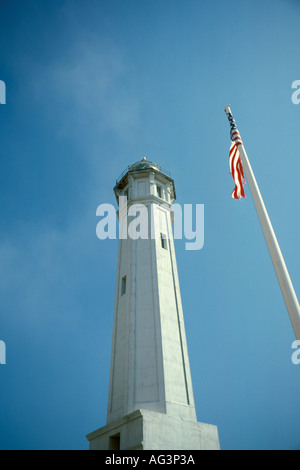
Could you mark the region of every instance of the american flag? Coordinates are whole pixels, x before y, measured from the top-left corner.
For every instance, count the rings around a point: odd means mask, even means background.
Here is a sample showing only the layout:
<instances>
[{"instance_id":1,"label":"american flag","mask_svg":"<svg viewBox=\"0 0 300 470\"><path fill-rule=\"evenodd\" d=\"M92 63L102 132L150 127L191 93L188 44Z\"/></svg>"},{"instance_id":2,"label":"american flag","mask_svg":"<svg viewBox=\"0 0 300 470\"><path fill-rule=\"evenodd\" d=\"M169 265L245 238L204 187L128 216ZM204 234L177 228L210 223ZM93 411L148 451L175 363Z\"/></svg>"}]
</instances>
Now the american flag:
<instances>
[{"instance_id":1,"label":"american flag","mask_svg":"<svg viewBox=\"0 0 300 470\"><path fill-rule=\"evenodd\" d=\"M230 172L232 176L235 183L235 187L232 193L232 198L238 199L245 198L245 194L244 190L245 180L243 168L239 151L239 145L243 145L242 140L238 131L235 123L233 117L230 121L231 130L230 135L232 141L229 154L229 158Z\"/></svg>"}]
</instances>

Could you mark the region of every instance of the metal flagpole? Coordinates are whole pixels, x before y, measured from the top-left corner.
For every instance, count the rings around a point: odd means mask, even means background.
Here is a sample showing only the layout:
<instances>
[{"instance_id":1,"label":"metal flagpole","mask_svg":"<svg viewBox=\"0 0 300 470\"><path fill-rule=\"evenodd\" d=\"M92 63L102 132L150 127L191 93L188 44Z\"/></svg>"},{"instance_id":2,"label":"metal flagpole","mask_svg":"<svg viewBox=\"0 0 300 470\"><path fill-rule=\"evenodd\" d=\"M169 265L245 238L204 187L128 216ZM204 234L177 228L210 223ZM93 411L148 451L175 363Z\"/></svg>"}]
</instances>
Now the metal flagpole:
<instances>
[{"instance_id":1,"label":"metal flagpole","mask_svg":"<svg viewBox=\"0 0 300 470\"><path fill-rule=\"evenodd\" d=\"M263 200L248 158L243 143L239 137L238 148L244 170L261 225L268 248L277 277L284 299L286 306L294 331L297 340L300 341L300 309L298 301L277 240ZM230 105L225 106L225 112L228 118L232 132L237 131L238 136L237 126L231 112Z\"/></svg>"}]
</instances>

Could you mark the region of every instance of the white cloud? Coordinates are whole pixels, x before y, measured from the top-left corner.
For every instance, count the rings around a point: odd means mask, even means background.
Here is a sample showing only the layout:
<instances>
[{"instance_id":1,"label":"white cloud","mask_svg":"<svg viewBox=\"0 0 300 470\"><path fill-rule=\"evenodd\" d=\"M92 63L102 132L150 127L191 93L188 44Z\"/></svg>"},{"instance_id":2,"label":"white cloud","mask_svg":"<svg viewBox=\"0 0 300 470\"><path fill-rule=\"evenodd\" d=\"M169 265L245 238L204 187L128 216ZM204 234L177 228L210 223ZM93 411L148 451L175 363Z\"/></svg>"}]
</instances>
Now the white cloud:
<instances>
[{"instance_id":1,"label":"white cloud","mask_svg":"<svg viewBox=\"0 0 300 470\"><path fill-rule=\"evenodd\" d=\"M99 42L99 38L94 38L89 40L84 37L76 37L62 55L42 66L37 63L31 64L31 72L35 76L31 83L34 88L33 92L37 100L44 104L48 113L54 110L57 112L56 117L61 133L68 134L83 131L88 138L99 138L99 134L110 131L124 137L139 124L140 114L140 108L135 89L136 75L125 54L108 41Z\"/></svg>"}]
</instances>

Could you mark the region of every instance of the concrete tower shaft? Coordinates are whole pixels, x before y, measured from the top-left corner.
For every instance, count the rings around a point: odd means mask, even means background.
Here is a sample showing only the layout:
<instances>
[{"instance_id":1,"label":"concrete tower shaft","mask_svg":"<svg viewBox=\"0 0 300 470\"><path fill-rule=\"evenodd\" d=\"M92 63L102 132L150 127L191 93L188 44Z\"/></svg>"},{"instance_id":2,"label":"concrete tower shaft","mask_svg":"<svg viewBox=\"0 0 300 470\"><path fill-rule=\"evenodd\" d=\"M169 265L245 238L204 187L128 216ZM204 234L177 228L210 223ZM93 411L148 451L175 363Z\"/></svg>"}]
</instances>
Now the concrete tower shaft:
<instances>
[{"instance_id":1,"label":"concrete tower shaft","mask_svg":"<svg viewBox=\"0 0 300 470\"><path fill-rule=\"evenodd\" d=\"M131 207L135 207L134 213L138 212L140 203L147 209L148 225L147 239L131 239L130 234L119 242L119 249L117 275L114 320L109 399L107 421L109 423L137 409L147 409L188 419L196 419L180 292L172 230L172 203L175 198L174 181L155 164L142 160L129 168L114 189L118 202L121 196L129 198L127 205L120 208L119 221L127 219L126 227L130 225Z\"/></svg>"}]
</instances>

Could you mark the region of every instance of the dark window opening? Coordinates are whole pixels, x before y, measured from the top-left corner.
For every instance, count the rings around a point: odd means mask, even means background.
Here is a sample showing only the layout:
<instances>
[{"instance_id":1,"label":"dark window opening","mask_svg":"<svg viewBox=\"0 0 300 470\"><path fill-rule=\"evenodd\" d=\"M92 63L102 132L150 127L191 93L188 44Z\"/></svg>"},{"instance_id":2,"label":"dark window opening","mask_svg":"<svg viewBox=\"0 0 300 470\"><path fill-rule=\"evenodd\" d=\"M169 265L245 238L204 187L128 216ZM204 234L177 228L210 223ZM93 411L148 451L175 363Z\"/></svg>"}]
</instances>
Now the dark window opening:
<instances>
[{"instance_id":1,"label":"dark window opening","mask_svg":"<svg viewBox=\"0 0 300 470\"><path fill-rule=\"evenodd\" d=\"M122 279L121 286L121 295L123 296L126 292L126 277L125 275Z\"/></svg>"},{"instance_id":2,"label":"dark window opening","mask_svg":"<svg viewBox=\"0 0 300 470\"><path fill-rule=\"evenodd\" d=\"M120 433L117 434L109 437L109 450L120 450Z\"/></svg>"},{"instance_id":3,"label":"dark window opening","mask_svg":"<svg viewBox=\"0 0 300 470\"><path fill-rule=\"evenodd\" d=\"M161 233L161 244L162 248L167 250L168 249L167 244L167 239L165 235Z\"/></svg>"}]
</instances>

